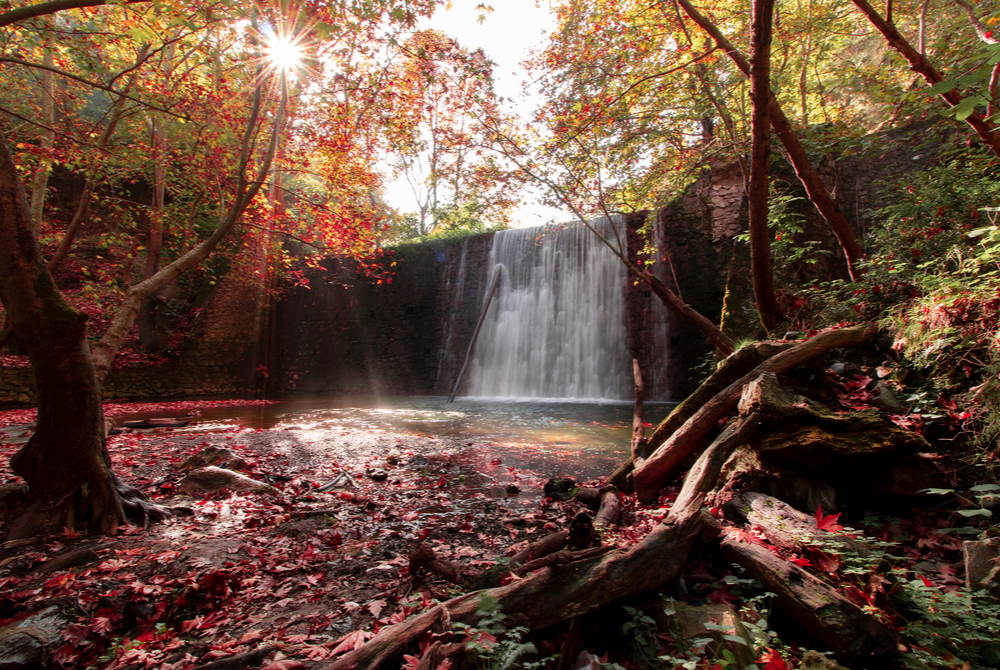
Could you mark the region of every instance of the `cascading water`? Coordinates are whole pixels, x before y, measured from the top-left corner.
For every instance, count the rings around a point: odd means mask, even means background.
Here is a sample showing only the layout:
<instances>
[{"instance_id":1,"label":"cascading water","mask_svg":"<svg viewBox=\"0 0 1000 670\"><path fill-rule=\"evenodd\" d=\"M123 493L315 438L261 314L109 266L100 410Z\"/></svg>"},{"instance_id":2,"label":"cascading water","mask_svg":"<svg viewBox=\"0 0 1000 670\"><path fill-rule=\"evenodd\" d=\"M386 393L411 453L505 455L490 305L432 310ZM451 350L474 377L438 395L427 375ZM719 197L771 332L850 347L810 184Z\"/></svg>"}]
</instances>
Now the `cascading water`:
<instances>
[{"instance_id":1,"label":"cascading water","mask_svg":"<svg viewBox=\"0 0 1000 670\"><path fill-rule=\"evenodd\" d=\"M472 356L464 395L472 397L526 399L623 400L632 397L625 329L623 288L626 284L626 268L594 233L577 224L562 229L516 229L496 233L484 273L502 272L500 282ZM614 239L613 223L606 221L593 224L607 237Z\"/></svg>"}]
</instances>

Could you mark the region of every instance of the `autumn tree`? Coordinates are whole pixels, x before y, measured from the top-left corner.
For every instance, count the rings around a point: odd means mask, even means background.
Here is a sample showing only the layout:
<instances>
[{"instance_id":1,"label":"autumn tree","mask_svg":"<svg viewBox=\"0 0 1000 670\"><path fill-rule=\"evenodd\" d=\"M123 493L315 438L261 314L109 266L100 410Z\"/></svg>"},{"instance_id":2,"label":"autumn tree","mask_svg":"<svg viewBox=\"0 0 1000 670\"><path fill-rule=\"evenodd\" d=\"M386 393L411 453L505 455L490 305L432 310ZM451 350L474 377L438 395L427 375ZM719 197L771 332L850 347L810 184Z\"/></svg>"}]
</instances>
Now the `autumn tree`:
<instances>
[{"instance_id":1,"label":"autumn tree","mask_svg":"<svg viewBox=\"0 0 1000 670\"><path fill-rule=\"evenodd\" d=\"M386 123L391 132L394 168L407 180L417 205L413 222L416 235L425 235L436 229L474 228L486 221L495 224L506 224L509 211L517 200L510 186L512 175L488 153L488 139L479 120L482 116L496 116L498 105L493 85L492 64L481 50L470 51L439 31L425 30L416 33L403 45L401 57L394 70L397 103Z\"/></svg>"},{"instance_id":2,"label":"autumn tree","mask_svg":"<svg viewBox=\"0 0 1000 670\"><path fill-rule=\"evenodd\" d=\"M261 51L269 32L255 32L263 23L274 36L283 28L283 13L265 8L250 16L216 7L186 8L182 15L140 4L110 7L67 20L71 31L105 49L122 54L128 63L118 71L99 73L93 67L108 67L99 55L68 41L64 58L51 67L14 56L44 28L36 19L62 9L99 4L61 1L0 15L0 25L6 25L3 60L17 77L27 69L48 71L87 90L86 104L79 106L82 95L66 94L69 125L55 131L64 142L67 168L81 166L87 183L118 183L122 174L148 174L147 148L171 146L170 165L185 165L163 188L180 204L177 218L169 215L169 228L177 233L163 264L148 262L134 284L130 272L121 279L121 303L92 352L87 337L87 316L69 305L54 280L37 239L21 179L22 172L5 143L0 156L0 193L3 203L0 295L10 330L33 364L39 404L37 431L12 460L13 469L29 483L30 509L12 527L11 536L21 537L66 526L108 531L129 518L148 518L162 512L113 475L104 442L99 385L131 329L143 300L198 266L214 251L248 246L233 234L256 230L294 235L293 227L308 224L313 231L306 242L326 250L362 251L378 222L363 196L378 183L365 145L353 140L369 109L343 92L371 79L368 66L375 51L394 39L385 26L407 29L432 3L361 2L336 8L317 8L308 14L308 40L315 43L316 73L335 61L343 90L329 95L328 112L337 108L346 113L302 124L301 146L290 140L286 170L299 169L314 180L311 193L305 187L288 199L302 214L296 223L276 218L262 197L291 102L282 71ZM163 114L162 123L186 126L170 144L160 132L148 134L148 114ZM67 258L74 246L71 228L52 225ZM95 93L102 131L87 130L87 108ZM98 154L79 163L76 154L84 146ZM10 115L36 125L27 114L9 108ZM146 68L152 54L163 54L158 67ZM103 23L109 30L93 31L93 22ZM141 156L130 167L127 156ZM337 198L352 189L353 198ZM22 150L35 145L19 141ZM117 163L119 173L106 171Z\"/></svg>"}]
</instances>

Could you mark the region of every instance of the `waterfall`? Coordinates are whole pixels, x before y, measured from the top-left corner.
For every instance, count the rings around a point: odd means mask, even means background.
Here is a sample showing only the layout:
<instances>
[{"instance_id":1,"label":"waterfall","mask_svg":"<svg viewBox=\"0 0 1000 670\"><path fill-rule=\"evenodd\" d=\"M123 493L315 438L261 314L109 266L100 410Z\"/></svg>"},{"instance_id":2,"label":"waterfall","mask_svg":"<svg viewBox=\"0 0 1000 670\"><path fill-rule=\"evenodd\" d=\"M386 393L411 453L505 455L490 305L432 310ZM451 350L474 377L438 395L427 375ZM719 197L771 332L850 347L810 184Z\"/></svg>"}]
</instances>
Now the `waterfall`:
<instances>
[{"instance_id":1,"label":"waterfall","mask_svg":"<svg viewBox=\"0 0 1000 670\"><path fill-rule=\"evenodd\" d=\"M623 290L627 280L625 266L593 233L579 224L559 228L503 230L495 235L486 266L479 269L488 276L496 269L502 272L499 287L474 350L465 391L466 396L519 399L626 400L632 396L626 341ZM592 224L613 241L613 224L605 220Z\"/></svg>"}]
</instances>

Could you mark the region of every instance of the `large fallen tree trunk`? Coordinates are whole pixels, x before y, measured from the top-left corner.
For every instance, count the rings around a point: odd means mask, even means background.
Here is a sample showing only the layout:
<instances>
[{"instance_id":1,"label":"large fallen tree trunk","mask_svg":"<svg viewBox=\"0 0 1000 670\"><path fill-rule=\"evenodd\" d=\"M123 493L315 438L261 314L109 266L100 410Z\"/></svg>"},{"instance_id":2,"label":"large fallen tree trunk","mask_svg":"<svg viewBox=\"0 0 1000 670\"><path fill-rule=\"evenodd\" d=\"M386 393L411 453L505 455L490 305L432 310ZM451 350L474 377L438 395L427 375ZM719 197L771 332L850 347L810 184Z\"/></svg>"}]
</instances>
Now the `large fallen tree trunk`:
<instances>
[{"instance_id":1,"label":"large fallen tree trunk","mask_svg":"<svg viewBox=\"0 0 1000 670\"><path fill-rule=\"evenodd\" d=\"M792 342L761 341L741 348L723 360L712 374L693 392L672 410L668 416L660 422L643 444L642 449L638 452L639 458L631 457L616 469L609 479L610 483L621 488L626 486L628 476L632 471L635 464L640 462L652 453L705 404L721 391L754 369L764 360L793 346Z\"/></svg>"},{"instance_id":2,"label":"large fallen tree trunk","mask_svg":"<svg viewBox=\"0 0 1000 670\"><path fill-rule=\"evenodd\" d=\"M783 373L832 349L855 346L869 339L875 332L875 327L869 323L852 327L826 330L773 356L717 393L688 418L671 435L654 453L634 470L633 479L635 490L641 501L654 502L660 489L676 475L680 466L702 446L719 427L721 423L736 407L744 387L752 380L764 373Z\"/></svg>"},{"instance_id":3,"label":"large fallen tree trunk","mask_svg":"<svg viewBox=\"0 0 1000 670\"><path fill-rule=\"evenodd\" d=\"M481 615L477 612L483 599L495 600L503 612L510 617L512 625L522 625L534 630L568 620L631 596L654 591L678 576L686 563L691 546L701 529L701 508L707 493L714 488L723 464L733 448L745 439L755 420L752 416L736 422L706 450L692 468L668 517L641 541L627 549L615 550L596 558L548 566L519 580L503 586L469 593L451 600L410 620L385 628L364 645L349 652L328 666L327 670L370 670L381 667L434 627L454 621L475 625Z\"/></svg>"},{"instance_id":4,"label":"large fallen tree trunk","mask_svg":"<svg viewBox=\"0 0 1000 670\"><path fill-rule=\"evenodd\" d=\"M796 565L783 559L764 546L744 540L745 535L734 528L721 529L720 545L726 557L738 564L775 594L777 608L812 638L833 652L838 658L854 667L891 667L890 659L897 651L896 643L889 629L842 596L829 584Z\"/></svg>"}]
</instances>

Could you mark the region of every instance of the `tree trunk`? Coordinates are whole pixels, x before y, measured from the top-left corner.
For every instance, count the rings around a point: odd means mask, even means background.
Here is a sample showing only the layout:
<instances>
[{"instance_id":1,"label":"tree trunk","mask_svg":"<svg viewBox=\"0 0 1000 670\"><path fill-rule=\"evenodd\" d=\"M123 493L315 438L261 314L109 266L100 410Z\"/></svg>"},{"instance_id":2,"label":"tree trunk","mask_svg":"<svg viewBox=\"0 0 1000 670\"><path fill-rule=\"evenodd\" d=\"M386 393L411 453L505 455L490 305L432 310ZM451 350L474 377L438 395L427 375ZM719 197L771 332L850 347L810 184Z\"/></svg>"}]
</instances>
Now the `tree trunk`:
<instances>
[{"instance_id":1,"label":"tree trunk","mask_svg":"<svg viewBox=\"0 0 1000 670\"><path fill-rule=\"evenodd\" d=\"M863 324L848 328L825 330L797 345L770 358L748 374L735 381L717 394L690 417L646 460L633 473L634 486L639 498L644 501L655 501L660 488L677 474L678 469L705 441L718 428L720 423L737 405L744 386L758 376L767 372L778 374L785 372L833 348L855 346L870 338L875 332L874 326Z\"/></svg>"},{"instance_id":2,"label":"tree trunk","mask_svg":"<svg viewBox=\"0 0 1000 670\"><path fill-rule=\"evenodd\" d=\"M863 251L851 226L819 176L808 157L804 148L776 99L771 95L769 113L771 125L785 147L789 159L811 202L837 238L846 259L849 275L853 279L858 275L857 263L863 256ZM744 75L750 77L750 63L707 17L698 12L688 0L677 0L688 16L704 30L729 56Z\"/></svg>"},{"instance_id":3,"label":"tree trunk","mask_svg":"<svg viewBox=\"0 0 1000 670\"><path fill-rule=\"evenodd\" d=\"M770 94L770 57L774 0L752 0L751 51L752 147L748 194L749 216L749 231L751 258L751 276L758 313L765 330L771 333L784 318L775 293L768 221L770 138L769 112Z\"/></svg>"},{"instance_id":4,"label":"tree trunk","mask_svg":"<svg viewBox=\"0 0 1000 670\"><path fill-rule=\"evenodd\" d=\"M163 237L163 228L165 211L166 177L165 141L156 118L151 116L149 122L153 154L152 158L153 184L146 249L146 255L143 279L153 276L159 268ZM138 316L140 342L145 350L155 352L161 351L166 347L167 337L160 310L165 302L157 292L145 298Z\"/></svg>"},{"instance_id":5,"label":"tree trunk","mask_svg":"<svg viewBox=\"0 0 1000 670\"><path fill-rule=\"evenodd\" d=\"M25 193L6 145L0 143L0 293L14 338L26 349L35 376L38 402L37 428L31 439L11 458L11 468L27 482L30 492L29 509L11 525L10 538L22 538L66 528L84 527L101 532L109 532L125 520L126 512L143 510L134 490L121 488L111 471L104 443L103 414L100 393L86 338L86 316L66 305L45 265L32 226Z\"/></svg>"},{"instance_id":6,"label":"tree trunk","mask_svg":"<svg viewBox=\"0 0 1000 670\"><path fill-rule=\"evenodd\" d=\"M765 547L743 541L740 534L724 531L720 541L723 552L729 559L746 569L749 574L763 583L768 590L776 595L776 607L812 638L835 653L837 658L856 667L895 667L891 660L897 653L895 640L889 629L842 596L829 584L805 570L781 558Z\"/></svg>"},{"instance_id":7,"label":"tree trunk","mask_svg":"<svg viewBox=\"0 0 1000 670\"><path fill-rule=\"evenodd\" d=\"M638 359L633 357L632 362L634 401L633 405L632 428L630 443L630 451L633 461L641 457L644 447L643 405L645 392L641 367Z\"/></svg>"},{"instance_id":8,"label":"tree trunk","mask_svg":"<svg viewBox=\"0 0 1000 670\"><path fill-rule=\"evenodd\" d=\"M159 270L153 275L130 287L127 291L107 330L94 348L93 355L98 381L103 382L119 349L133 326L143 302L149 297L173 282L185 272L195 267L209 256L237 223L245 210L261 188L274 158L287 104L287 89L282 85L280 102L271 131L270 141L259 161L257 176L250 180L247 173L254 147L262 99L261 88L264 84L260 82L254 91L251 115L244 130L241 146L240 162L236 172L237 185L232 202L226 212L221 216L217 227L210 236Z\"/></svg>"},{"instance_id":9,"label":"tree trunk","mask_svg":"<svg viewBox=\"0 0 1000 670\"><path fill-rule=\"evenodd\" d=\"M41 221L46 197L47 188L52 162L47 155L40 159L38 167L33 175L30 198L30 215L31 221L36 231ZM54 76L50 70L42 70L40 92L41 101L42 123L51 128L55 125ZM43 130L40 139L40 147L44 153L50 151L54 145L54 130ZM47 42L43 57L43 64L49 68L53 67L53 51Z\"/></svg>"},{"instance_id":10,"label":"tree trunk","mask_svg":"<svg viewBox=\"0 0 1000 670\"><path fill-rule=\"evenodd\" d=\"M944 79L926 57L911 46L892 23L890 19L884 18L865 0L851 0L879 32L883 34L889 45L905 58L913 71L919 74L932 86L939 84ZM975 131L985 145L996 155L1000 157L1000 135L996 126L977 112L973 112L964 120ZM962 99L958 91L951 89L940 94L941 98L951 107L958 105Z\"/></svg>"}]
</instances>

